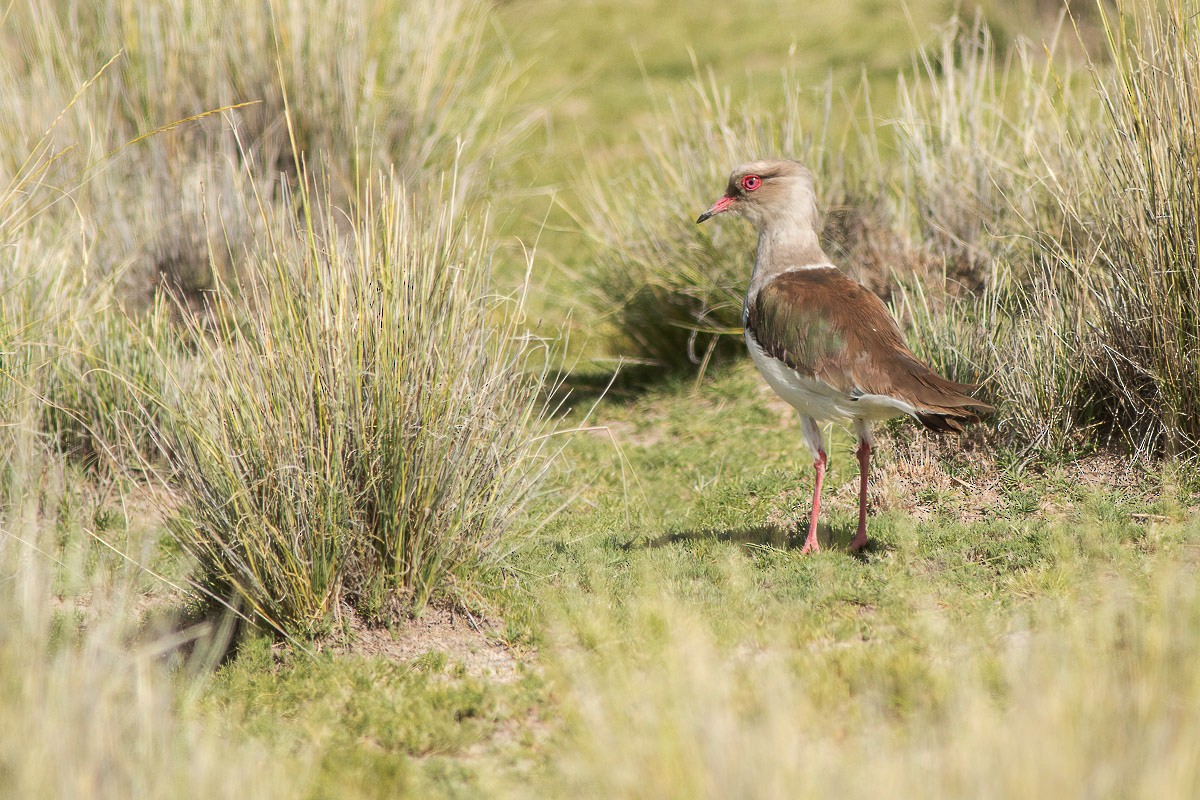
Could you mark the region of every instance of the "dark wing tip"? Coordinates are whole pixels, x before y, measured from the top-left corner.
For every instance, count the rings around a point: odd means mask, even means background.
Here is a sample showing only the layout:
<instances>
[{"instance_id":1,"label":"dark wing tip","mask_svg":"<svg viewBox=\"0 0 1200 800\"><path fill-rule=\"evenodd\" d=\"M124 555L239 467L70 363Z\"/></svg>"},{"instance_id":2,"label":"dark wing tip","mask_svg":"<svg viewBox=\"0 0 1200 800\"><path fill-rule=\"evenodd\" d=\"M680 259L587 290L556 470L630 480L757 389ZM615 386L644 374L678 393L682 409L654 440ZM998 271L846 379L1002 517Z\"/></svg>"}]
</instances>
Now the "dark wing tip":
<instances>
[{"instance_id":1,"label":"dark wing tip","mask_svg":"<svg viewBox=\"0 0 1200 800\"><path fill-rule=\"evenodd\" d=\"M916 417L926 428L938 432L947 432L962 433L967 425L979 423L982 416L994 413L995 409L988 404L976 401L968 408L957 408L950 411L935 412L931 411L917 413Z\"/></svg>"},{"instance_id":2,"label":"dark wing tip","mask_svg":"<svg viewBox=\"0 0 1200 800\"><path fill-rule=\"evenodd\" d=\"M978 419L964 419L946 414L930 413L918 413L917 418L926 428L940 433L949 432L962 433L964 423L976 422Z\"/></svg>"}]
</instances>

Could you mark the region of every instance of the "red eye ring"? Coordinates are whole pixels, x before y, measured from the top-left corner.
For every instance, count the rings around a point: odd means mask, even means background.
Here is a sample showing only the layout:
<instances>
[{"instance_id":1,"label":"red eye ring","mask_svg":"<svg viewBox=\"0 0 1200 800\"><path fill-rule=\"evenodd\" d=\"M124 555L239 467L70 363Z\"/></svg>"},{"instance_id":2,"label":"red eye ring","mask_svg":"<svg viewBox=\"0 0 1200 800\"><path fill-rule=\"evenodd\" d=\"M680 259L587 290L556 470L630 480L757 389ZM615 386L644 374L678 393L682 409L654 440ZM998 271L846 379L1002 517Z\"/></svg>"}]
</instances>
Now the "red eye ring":
<instances>
[{"instance_id":1,"label":"red eye ring","mask_svg":"<svg viewBox=\"0 0 1200 800\"><path fill-rule=\"evenodd\" d=\"M760 177L756 175L747 175L740 180L741 187L746 191L754 191L760 187L762 181Z\"/></svg>"}]
</instances>

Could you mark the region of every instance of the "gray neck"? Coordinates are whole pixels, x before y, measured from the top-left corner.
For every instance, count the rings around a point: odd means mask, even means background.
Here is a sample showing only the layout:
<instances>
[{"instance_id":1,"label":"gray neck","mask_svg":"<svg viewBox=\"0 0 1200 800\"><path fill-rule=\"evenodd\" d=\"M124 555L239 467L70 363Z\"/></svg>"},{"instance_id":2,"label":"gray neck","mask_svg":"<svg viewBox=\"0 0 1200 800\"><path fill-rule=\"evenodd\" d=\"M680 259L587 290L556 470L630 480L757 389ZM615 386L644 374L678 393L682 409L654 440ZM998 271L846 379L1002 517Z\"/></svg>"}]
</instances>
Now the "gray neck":
<instances>
[{"instance_id":1,"label":"gray neck","mask_svg":"<svg viewBox=\"0 0 1200 800\"><path fill-rule=\"evenodd\" d=\"M747 298L752 299L764 285L779 274L799 269L829 267L833 266L821 247L814 227L805 220L793 218L766 220L760 227L757 252Z\"/></svg>"}]
</instances>

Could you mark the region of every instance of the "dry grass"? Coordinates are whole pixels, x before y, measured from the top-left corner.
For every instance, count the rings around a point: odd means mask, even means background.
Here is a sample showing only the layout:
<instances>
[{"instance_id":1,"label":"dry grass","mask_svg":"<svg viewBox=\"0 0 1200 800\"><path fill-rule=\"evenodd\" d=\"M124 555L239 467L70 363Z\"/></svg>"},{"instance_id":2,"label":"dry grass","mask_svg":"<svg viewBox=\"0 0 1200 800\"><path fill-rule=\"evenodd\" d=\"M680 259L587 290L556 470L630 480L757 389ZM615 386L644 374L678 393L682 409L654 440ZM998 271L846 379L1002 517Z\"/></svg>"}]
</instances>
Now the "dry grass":
<instances>
[{"instance_id":1,"label":"dry grass","mask_svg":"<svg viewBox=\"0 0 1200 800\"><path fill-rule=\"evenodd\" d=\"M919 340L941 339L982 368L1007 411L1000 424L1015 440L1061 449L1087 434L1095 443L1117 445L1141 454L1195 452L1200 342L1193 307L1200 301L1198 247L1197 121L1200 29L1183 4L1148 5L1119 3L1100 17L1107 39L1107 62L1091 64L1091 87L1083 86L1069 70L1023 66L1003 83L1017 83L1022 99L1014 111L982 125L974 152L993 163L982 165L980 187L965 198L954 194L952 179L940 181L934 194L949 209L972 208L969 219L988 220L982 289L967 312L949 308L922 316L914 327ZM958 244L979 236L936 209L919 215ZM944 69L943 86L961 78L971 85L996 80L992 72L971 68L958 75ZM948 119L962 119L983 109L1004 110L1008 104L971 101ZM917 158L915 173L928 176L941 168L942 157ZM941 131L961 129L939 114ZM968 163L951 172L975 174ZM999 140L983 133L1000 130ZM979 196L992 198L980 209Z\"/></svg>"},{"instance_id":2,"label":"dry grass","mask_svg":"<svg viewBox=\"0 0 1200 800\"><path fill-rule=\"evenodd\" d=\"M1143 581L1101 580L1091 594L1033 608L969 631L956 622L952 610L930 607L916 613L901 631L877 631L881 640L807 641L792 649L785 631L759 637L779 644L722 644L706 623L667 596L624 597L620 612L600 612L568 641L554 672L563 685L572 714L569 741L559 775L559 789L574 796L639 798L950 797L1036 797L1048 794L1137 797L1192 796L1200 789L1200 772L1193 754L1200 745L1200 685L1193 665L1200 652L1200 596L1191 570L1162 569Z\"/></svg>"},{"instance_id":3,"label":"dry grass","mask_svg":"<svg viewBox=\"0 0 1200 800\"><path fill-rule=\"evenodd\" d=\"M247 791L259 797L293 797L307 782L304 764L291 764L245 737L231 735L220 723L189 713L187 698L202 687L199 679L212 652L212 629L183 632L142 628L141 610L147 589L138 558L151 559L155 543L142 539L115 542L138 556L119 557L100 528L101 513L80 519L71 509L84 504L86 490L41 431L63 354L78 345L79 324L93 318L96 306L111 301L111 283L88 283L75 267L73 242L42 215L28 212L44 200L44 190L33 177L44 173L42 160L34 159L0 194L0 781L8 795L23 797L119 798L173 798L230 796ZM164 657L189 639L199 643L191 669L172 674Z\"/></svg>"},{"instance_id":4,"label":"dry grass","mask_svg":"<svg viewBox=\"0 0 1200 800\"><path fill-rule=\"evenodd\" d=\"M479 582L516 546L506 531L536 488L545 468L544 402L549 354L523 327L520 299L494 295L490 280L491 246L478 225L430 192L416 198L382 175L359 206L347 214L321 213L304 198L305 221L285 224L243 268L246 284L214 295L221 308L227 293L248 298L242 311L220 315L214 346L206 326L193 321L185 337L198 355L197 380L180 381L166 434L172 479L191 507L178 536L201 563L199 579L214 596L235 600L279 631L314 631L345 601L370 621L388 620L439 593L460 602L476 597Z\"/></svg>"},{"instance_id":5,"label":"dry grass","mask_svg":"<svg viewBox=\"0 0 1200 800\"><path fill-rule=\"evenodd\" d=\"M389 164L397 180L413 188L457 164L459 200L480 195L497 149L520 134L521 125L505 119L501 103L511 77L504 62L483 59L487 8L474 0L356 3L345 0L283 0L239 6L179 0L149 4L122 2L23 2L13 3L0 30L0 87L8 100L0 124L0 185L12 176L28 152L48 166L45 177L71 194L62 215L84 235L86 262L94 275L122 274L127 294L143 297L164 277L172 288L196 292L212 285L210 252L227 253L262 233L253 195L282 201L281 181L294 176L299 163L328 176L339 200L354 197L371 164Z\"/></svg>"},{"instance_id":6,"label":"dry grass","mask_svg":"<svg viewBox=\"0 0 1200 800\"><path fill-rule=\"evenodd\" d=\"M1081 157L1074 165L1077 184L1057 195L1067 214L1084 232L1070 254L1077 271L1087 276L1098 319L1095 351L1088 355L1098 373L1097 396L1106 421L1120 428L1128 442L1142 452L1193 453L1200 442L1200 322L1196 312L1200 290L1200 22L1191 3L1175 0L1162 5L1119 3L1117 12L1103 17L1113 69L1097 73L1096 85L1104 110L1103 122L1073 143Z\"/></svg>"},{"instance_id":7,"label":"dry grass","mask_svg":"<svg viewBox=\"0 0 1200 800\"><path fill-rule=\"evenodd\" d=\"M206 798L250 794L256 797L295 797L308 780L304 766L243 737L230 735L218 721L203 719L181 708L180 696L201 688L196 678L169 674L161 657L180 644L175 634L143 637L138 647L128 644L138 634L137 593L131 588L131 573L80 577L77 564L63 568L55 563L55 522L19 506L8 506L0 517L0 569L4 574L0 636L0 775L9 794L24 797L123 798ZM54 588L65 580L78 585L79 594L63 595ZM37 471L39 464L26 462L20 466ZM79 623L84 608L88 624Z\"/></svg>"},{"instance_id":8,"label":"dry grass","mask_svg":"<svg viewBox=\"0 0 1200 800\"><path fill-rule=\"evenodd\" d=\"M114 474L160 460L158 441L164 417L162 403L146 402L150 395L161 395L171 382L171 374L186 365L188 358L170 329L171 310L163 303L140 316L128 316L115 302L103 308L91 309L76 322L67 343L59 350L45 388L44 428L52 438L55 448L73 459L107 474Z\"/></svg>"}]
</instances>

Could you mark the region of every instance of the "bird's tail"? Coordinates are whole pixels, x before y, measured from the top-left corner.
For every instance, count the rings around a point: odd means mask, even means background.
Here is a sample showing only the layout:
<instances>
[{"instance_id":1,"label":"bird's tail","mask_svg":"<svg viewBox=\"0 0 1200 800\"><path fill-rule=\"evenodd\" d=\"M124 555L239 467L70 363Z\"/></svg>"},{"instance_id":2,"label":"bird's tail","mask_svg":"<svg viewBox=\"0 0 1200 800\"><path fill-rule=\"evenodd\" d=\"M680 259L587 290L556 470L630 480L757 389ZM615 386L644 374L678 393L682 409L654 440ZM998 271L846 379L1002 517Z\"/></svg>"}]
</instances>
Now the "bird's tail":
<instances>
[{"instance_id":1,"label":"bird's tail","mask_svg":"<svg viewBox=\"0 0 1200 800\"><path fill-rule=\"evenodd\" d=\"M914 358L910 362L911 377L915 379L908 399L916 409L916 418L926 427L937 432L962 432L967 425L978 423L981 417L995 412L994 406L970 396L979 389L978 385L955 382L942 377Z\"/></svg>"}]
</instances>

